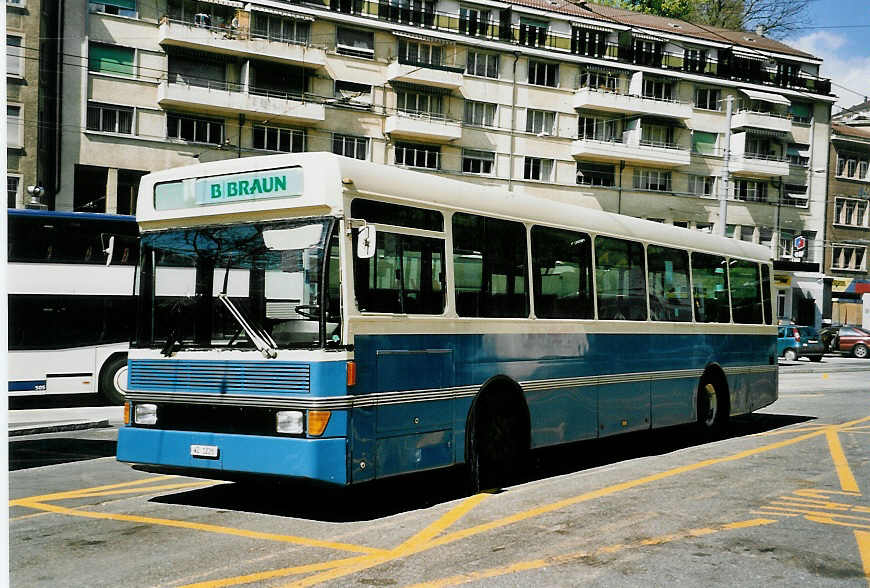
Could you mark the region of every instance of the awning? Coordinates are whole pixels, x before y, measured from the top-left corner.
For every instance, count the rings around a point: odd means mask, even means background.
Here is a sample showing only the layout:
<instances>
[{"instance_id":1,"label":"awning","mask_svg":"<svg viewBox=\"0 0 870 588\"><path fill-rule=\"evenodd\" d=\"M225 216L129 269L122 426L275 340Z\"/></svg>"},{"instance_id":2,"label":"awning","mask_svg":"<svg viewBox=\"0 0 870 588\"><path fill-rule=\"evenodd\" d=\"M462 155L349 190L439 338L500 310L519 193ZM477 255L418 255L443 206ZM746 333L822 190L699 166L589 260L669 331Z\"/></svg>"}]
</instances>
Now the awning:
<instances>
[{"instance_id":1,"label":"awning","mask_svg":"<svg viewBox=\"0 0 870 588\"><path fill-rule=\"evenodd\" d=\"M663 42L662 37L644 33L640 33L632 31L631 34L632 39L637 39L655 41Z\"/></svg>"},{"instance_id":2,"label":"awning","mask_svg":"<svg viewBox=\"0 0 870 588\"><path fill-rule=\"evenodd\" d=\"M454 44L454 41L445 40L445 39L428 36L419 34L395 30L394 29L393 34L398 37L410 39L436 45L447 45Z\"/></svg>"},{"instance_id":3,"label":"awning","mask_svg":"<svg viewBox=\"0 0 870 588\"><path fill-rule=\"evenodd\" d=\"M200 2L204 2L214 4L222 5L240 9L244 8L244 3L240 1L236 0L199 0Z\"/></svg>"},{"instance_id":4,"label":"awning","mask_svg":"<svg viewBox=\"0 0 870 588\"><path fill-rule=\"evenodd\" d=\"M434 86L429 86L396 80L391 80L389 83L391 87L397 90L401 90L411 92L438 95L448 95L452 93L452 89Z\"/></svg>"},{"instance_id":5,"label":"awning","mask_svg":"<svg viewBox=\"0 0 870 588\"><path fill-rule=\"evenodd\" d=\"M784 139L790 135L790 133L785 131L772 130L768 129L753 128L749 128L746 132L754 136L762 136L771 137L779 139Z\"/></svg>"},{"instance_id":6,"label":"awning","mask_svg":"<svg viewBox=\"0 0 870 588\"><path fill-rule=\"evenodd\" d=\"M286 17L298 20L313 22L315 19L309 15L297 13L292 11L256 5L248 4L245 10L272 14Z\"/></svg>"},{"instance_id":7,"label":"awning","mask_svg":"<svg viewBox=\"0 0 870 588\"><path fill-rule=\"evenodd\" d=\"M781 95L753 90L745 89L741 89L740 91L751 99L775 104L779 104L787 106L791 105L790 100Z\"/></svg>"},{"instance_id":8,"label":"awning","mask_svg":"<svg viewBox=\"0 0 870 588\"><path fill-rule=\"evenodd\" d=\"M607 32L609 33L614 31L613 27L608 27L596 25L580 22L571 22L573 27L579 28L587 30Z\"/></svg>"},{"instance_id":9,"label":"awning","mask_svg":"<svg viewBox=\"0 0 870 588\"><path fill-rule=\"evenodd\" d=\"M601 65L587 64L582 67L587 71L610 74L620 74L625 72L626 70L615 67L603 66Z\"/></svg>"}]
</instances>

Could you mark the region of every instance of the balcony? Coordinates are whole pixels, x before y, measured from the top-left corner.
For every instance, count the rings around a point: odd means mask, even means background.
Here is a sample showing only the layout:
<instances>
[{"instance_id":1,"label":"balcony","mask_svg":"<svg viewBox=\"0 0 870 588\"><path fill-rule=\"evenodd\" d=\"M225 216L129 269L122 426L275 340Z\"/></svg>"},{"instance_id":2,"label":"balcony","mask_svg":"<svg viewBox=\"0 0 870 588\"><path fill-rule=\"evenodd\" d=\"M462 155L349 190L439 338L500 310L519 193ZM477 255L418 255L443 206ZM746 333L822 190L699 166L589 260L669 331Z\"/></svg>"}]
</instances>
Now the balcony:
<instances>
[{"instance_id":1,"label":"balcony","mask_svg":"<svg viewBox=\"0 0 870 588\"><path fill-rule=\"evenodd\" d=\"M661 100L653 98L607 91L590 88L581 88L574 93L573 104L574 109L585 109L628 114L643 114L668 118L687 119L691 118L693 109L691 104L673 101Z\"/></svg>"},{"instance_id":2,"label":"balcony","mask_svg":"<svg viewBox=\"0 0 870 588\"><path fill-rule=\"evenodd\" d=\"M229 55L280 61L306 67L326 67L326 51L322 48L312 46L303 41L298 42L270 40L253 35L247 30L235 30L222 27L200 27L186 22L164 19L159 26L158 35L158 42L164 46L182 47Z\"/></svg>"},{"instance_id":3,"label":"balcony","mask_svg":"<svg viewBox=\"0 0 870 588\"><path fill-rule=\"evenodd\" d=\"M577 159L596 161L624 161L629 164L650 165L661 168L672 168L690 165L691 157L689 150L673 144L654 144L642 141L606 141L590 139L579 139L572 142L572 155Z\"/></svg>"},{"instance_id":4,"label":"balcony","mask_svg":"<svg viewBox=\"0 0 870 588\"><path fill-rule=\"evenodd\" d=\"M397 81L454 90L462 87L463 77L463 69L444 66L436 66L429 64L412 64L394 61L387 67L387 80L392 81Z\"/></svg>"},{"instance_id":5,"label":"balcony","mask_svg":"<svg viewBox=\"0 0 870 588\"><path fill-rule=\"evenodd\" d=\"M462 129L460 123L446 119L441 116L424 113L415 113L401 112L387 117L385 125L385 133L393 137L430 141L444 143L460 139L462 134Z\"/></svg>"},{"instance_id":6,"label":"balcony","mask_svg":"<svg viewBox=\"0 0 870 588\"><path fill-rule=\"evenodd\" d=\"M736 113L732 117L731 126L732 130L743 129L761 129L786 134L791 133L792 129L792 122L790 118L770 113L756 112L745 110Z\"/></svg>"},{"instance_id":7,"label":"balcony","mask_svg":"<svg viewBox=\"0 0 870 588\"><path fill-rule=\"evenodd\" d=\"M734 174L761 177L767 177L788 176L790 172L790 163L787 158L776 156L768 156L757 154L745 154L737 155L729 160L729 171Z\"/></svg>"},{"instance_id":8,"label":"balcony","mask_svg":"<svg viewBox=\"0 0 870 588\"><path fill-rule=\"evenodd\" d=\"M325 121L325 108L318 98L300 94L279 93L263 90L249 89L245 92L242 87L224 82L210 82L202 81L195 84L177 81L171 82L164 80L158 88L158 102L161 107L183 107L191 111L224 115L235 115L240 113L260 117L267 116L273 120L279 119L291 123L313 124Z\"/></svg>"}]
</instances>

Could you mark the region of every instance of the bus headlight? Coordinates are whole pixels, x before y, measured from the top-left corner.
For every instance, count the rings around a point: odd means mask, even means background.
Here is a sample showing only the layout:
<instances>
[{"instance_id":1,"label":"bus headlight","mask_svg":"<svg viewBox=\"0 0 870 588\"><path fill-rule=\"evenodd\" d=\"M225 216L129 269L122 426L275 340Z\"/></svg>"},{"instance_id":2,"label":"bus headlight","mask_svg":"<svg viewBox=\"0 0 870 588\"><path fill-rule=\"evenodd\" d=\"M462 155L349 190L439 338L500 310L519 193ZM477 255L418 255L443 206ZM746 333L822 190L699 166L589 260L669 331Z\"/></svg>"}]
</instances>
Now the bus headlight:
<instances>
[{"instance_id":1,"label":"bus headlight","mask_svg":"<svg viewBox=\"0 0 870 588\"><path fill-rule=\"evenodd\" d=\"M155 425L157 422L157 404L136 404L134 414L134 423L144 425Z\"/></svg>"},{"instance_id":2,"label":"bus headlight","mask_svg":"<svg viewBox=\"0 0 870 588\"><path fill-rule=\"evenodd\" d=\"M291 434L302 434L304 429L303 428L304 419L303 412L299 411L278 411L276 414L276 430L278 433Z\"/></svg>"}]
</instances>

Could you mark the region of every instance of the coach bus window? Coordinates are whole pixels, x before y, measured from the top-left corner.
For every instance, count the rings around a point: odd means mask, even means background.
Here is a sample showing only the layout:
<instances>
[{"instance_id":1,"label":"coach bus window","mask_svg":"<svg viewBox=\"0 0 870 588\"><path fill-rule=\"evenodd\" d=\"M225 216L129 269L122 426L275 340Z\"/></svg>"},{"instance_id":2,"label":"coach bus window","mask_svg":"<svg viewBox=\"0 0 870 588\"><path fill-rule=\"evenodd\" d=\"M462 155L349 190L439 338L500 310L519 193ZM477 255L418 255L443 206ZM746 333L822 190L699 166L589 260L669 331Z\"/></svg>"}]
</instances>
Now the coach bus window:
<instances>
[{"instance_id":1,"label":"coach bus window","mask_svg":"<svg viewBox=\"0 0 870 588\"><path fill-rule=\"evenodd\" d=\"M593 318L591 244L591 238L587 234L558 229L535 226L531 230L531 240L532 244L535 311L536 316L540 318Z\"/></svg>"},{"instance_id":2,"label":"coach bus window","mask_svg":"<svg viewBox=\"0 0 870 588\"><path fill-rule=\"evenodd\" d=\"M770 267L766 264L761 264L762 274L762 293L763 307L765 315L765 324L773 324L773 313L771 296Z\"/></svg>"},{"instance_id":3,"label":"coach bus window","mask_svg":"<svg viewBox=\"0 0 870 588\"><path fill-rule=\"evenodd\" d=\"M8 342L10 350L57 349L104 344L128 342L133 331L134 298L130 296L88 295L68 295L9 294L8 299Z\"/></svg>"},{"instance_id":4,"label":"coach bus window","mask_svg":"<svg viewBox=\"0 0 870 588\"><path fill-rule=\"evenodd\" d=\"M351 205L351 217L359 219L364 219L373 223L409 227L440 232L444 230L443 216L440 212L412 207L361 199L354 199Z\"/></svg>"},{"instance_id":5,"label":"coach bus window","mask_svg":"<svg viewBox=\"0 0 870 588\"><path fill-rule=\"evenodd\" d=\"M360 311L408 314L442 314L445 306L444 241L439 239L397 234L379 230L375 255L369 259L355 258L354 274L357 304Z\"/></svg>"},{"instance_id":6,"label":"coach bus window","mask_svg":"<svg viewBox=\"0 0 870 588\"><path fill-rule=\"evenodd\" d=\"M654 245L650 245L647 251L650 306L651 320L658 321L692 322L689 284L689 263L688 252Z\"/></svg>"},{"instance_id":7,"label":"coach bus window","mask_svg":"<svg viewBox=\"0 0 870 588\"><path fill-rule=\"evenodd\" d=\"M740 260L730 260L730 271L731 300L734 323L751 324L762 324L763 320L761 287L758 263Z\"/></svg>"},{"instance_id":8,"label":"coach bus window","mask_svg":"<svg viewBox=\"0 0 870 588\"><path fill-rule=\"evenodd\" d=\"M527 255L525 226L520 223L461 213L455 213L452 221L454 245L453 257L456 286L456 306L458 315L466 317L529 317L529 300L527 286Z\"/></svg>"},{"instance_id":9,"label":"coach bus window","mask_svg":"<svg viewBox=\"0 0 870 588\"><path fill-rule=\"evenodd\" d=\"M604 320L646 320L647 316L644 253L643 247L640 243L606 237L597 237L595 241L596 283L598 307L598 318Z\"/></svg>"},{"instance_id":10,"label":"coach bus window","mask_svg":"<svg viewBox=\"0 0 870 588\"><path fill-rule=\"evenodd\" d=\"M113 259L113 264L135 265L137 258L135 237L138 229L134 222L114 220L71 219L58 216L52 217L41 216L9 215L8 238L8 262L58 263L71 264L103 264L106 260L102 235L116 235L133 237L125 240L122 248L120 238L116 256Z\"/></svg>"},{"instance_id":11,"label":"coach bus window","mask_svg":"<svg viewBox=\"0 0 870 588\"><path fill-rule=\"evenodd\" d=\"M691 260L695 321L705 323L730 323L730 316L728 292L728 279L726 271L726 261L724 257L700 253L692 253Z\"/></svg>"}]
</instances>

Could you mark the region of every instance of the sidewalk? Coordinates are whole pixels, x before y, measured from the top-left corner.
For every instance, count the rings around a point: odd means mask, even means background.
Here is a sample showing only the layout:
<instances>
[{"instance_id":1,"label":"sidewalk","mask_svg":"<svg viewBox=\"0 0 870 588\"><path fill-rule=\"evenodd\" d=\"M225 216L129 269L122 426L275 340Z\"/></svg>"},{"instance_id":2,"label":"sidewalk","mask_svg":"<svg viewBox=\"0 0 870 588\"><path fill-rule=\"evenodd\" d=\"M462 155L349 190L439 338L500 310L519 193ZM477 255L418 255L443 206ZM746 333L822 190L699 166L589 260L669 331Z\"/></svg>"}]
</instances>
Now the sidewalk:
<instances>
[{"instance_id":1,"label":"sidewalk","mask_svg":"<svg viewBox=\"0 0 870 588\"><path fill-rule=\"evenodd\" d=\"M827 354L823 358L821 362L812 362L807 359L801 359L792 362L788 362L779 357L779 371L780 375L791 374L814 373L849 372L870 371L870 360L866 359L860 359L831 354Z\"/></svg>"},{"instance_id":2,"label":"sidewalk","mask_svg":"<svg viewBox=\"0 0 870 588\"><path fill-rule=\"evenodd\" d=\"M8 433L9 437L35 434L120 426L123 421L123 407L114 406L112 407L91 407L15 410L7 410L8 426Z\"/></svg>"}]
</instances>

